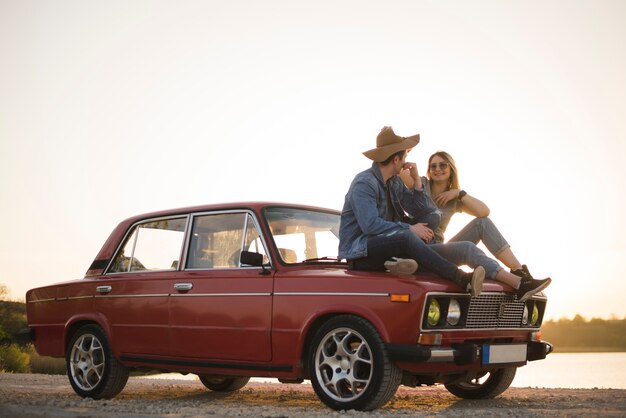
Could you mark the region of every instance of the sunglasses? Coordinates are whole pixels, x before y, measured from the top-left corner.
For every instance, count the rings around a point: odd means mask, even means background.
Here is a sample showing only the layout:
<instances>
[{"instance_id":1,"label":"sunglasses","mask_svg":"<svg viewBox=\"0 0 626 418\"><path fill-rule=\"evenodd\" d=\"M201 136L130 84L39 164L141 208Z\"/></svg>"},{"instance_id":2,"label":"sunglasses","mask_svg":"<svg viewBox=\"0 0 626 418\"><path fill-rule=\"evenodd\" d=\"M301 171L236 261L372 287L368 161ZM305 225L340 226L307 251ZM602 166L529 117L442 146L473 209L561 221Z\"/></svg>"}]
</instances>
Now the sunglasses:
<instances>
[{"instance_id":1,"label":"sunglasses","mask_svg":"<svg viewBox=\"0 0 626 418\"><path fill-rule=\"evenodd\" d=\"M448 168L449 166L450 165L446 162L441 162L439 163L431 163L430 166L430 170L433 171L437 169L438 167L440 170L444 170Z\"/></svg>"}]
</instances>

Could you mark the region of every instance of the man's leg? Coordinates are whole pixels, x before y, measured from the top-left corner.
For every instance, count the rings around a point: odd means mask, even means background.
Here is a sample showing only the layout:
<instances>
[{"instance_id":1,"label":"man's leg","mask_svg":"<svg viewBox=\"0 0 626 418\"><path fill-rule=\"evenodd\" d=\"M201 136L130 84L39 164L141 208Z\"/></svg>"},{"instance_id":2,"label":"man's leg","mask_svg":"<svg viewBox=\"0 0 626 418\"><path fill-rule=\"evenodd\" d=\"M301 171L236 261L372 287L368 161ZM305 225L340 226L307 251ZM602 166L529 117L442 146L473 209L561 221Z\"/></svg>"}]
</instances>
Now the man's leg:
<instances>
[{"instance_id":1,"label":"man's leg","mask_svg":"<svg viewBox=\"0 0 626 418\"><path fill-rule=\"evenodd\" d=\"M422 267L440 276L453 281L458 284L464 286L467 284L467 278L465 273L454 264L443 257L431 248L435 245L427 245L409 229L394 231L390 233L376 236L369 238L368 243L368 256L358 260L354 260L356 269L385 271L384 262L393 257L412 258Z\"/></svg>"}]
</instances>

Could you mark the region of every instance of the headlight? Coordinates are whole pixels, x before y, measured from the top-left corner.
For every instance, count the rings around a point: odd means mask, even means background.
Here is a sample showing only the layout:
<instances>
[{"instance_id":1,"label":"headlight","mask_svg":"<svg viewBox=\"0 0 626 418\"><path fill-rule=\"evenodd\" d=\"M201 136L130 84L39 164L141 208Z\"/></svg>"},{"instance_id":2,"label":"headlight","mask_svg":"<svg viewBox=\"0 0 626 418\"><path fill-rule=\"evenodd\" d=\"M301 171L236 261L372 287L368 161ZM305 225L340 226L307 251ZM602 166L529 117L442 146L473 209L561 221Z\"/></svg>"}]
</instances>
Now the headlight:
<instances>
[{"instance_id":1,"label":"headlight","mask_svg":"<svg viewBox=\"0 0 626 418\"><path fill-rule=\"evenodd\" d=\"M436 326L439 322L441 315L439 302L435 299L431 299L429 307L427 321L428 325L432 326Z\"/></svg>"},{"instance_id":2,"label":"headlight","mask_svg":"<svg viewBox=\"0 0 626 418\"><path fill-rule=\"evenodd\" d=\"M531 325L534 326L536 325L539 319L539 310L536 303L533 304L532 314L530 322Z\"/></svg>"},{"instance_id":3,"label":"headlight","mask_svg":"<svg viewBox=\"0 0 626 418\"><path fill-rule=\"evenodd\" d=\"M449 303L447 317L447 323L452 326L456 326L459 322L461 317L461 308L459 302L455 299L451 299Z\"/></svg>"},{"instance_id":4,"label":"headlight","mask_svg":"<svg viewBox=\"0 0 626 418\"><path fill-rule=\"evenodd\" d=\"M528 305L526 304L525 303L523 312L522 323L523 325L527 325L528 324L529 314Z\"/></svg>"}]
</instances>

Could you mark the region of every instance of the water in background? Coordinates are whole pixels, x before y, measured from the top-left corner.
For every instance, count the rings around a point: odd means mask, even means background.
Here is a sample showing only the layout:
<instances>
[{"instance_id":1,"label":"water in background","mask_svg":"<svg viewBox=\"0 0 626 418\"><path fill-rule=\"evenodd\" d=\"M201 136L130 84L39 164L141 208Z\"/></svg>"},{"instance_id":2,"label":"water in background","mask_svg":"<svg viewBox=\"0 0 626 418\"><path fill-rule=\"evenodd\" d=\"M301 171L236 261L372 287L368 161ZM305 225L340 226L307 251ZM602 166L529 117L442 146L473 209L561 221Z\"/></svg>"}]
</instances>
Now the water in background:
<instances>
[{"instance_id":1,"label":"water in background","mask_svg":"<svg viewBox=\"0 0 626 418\"><path fill-rule=\"evenodd\" d=\"M568 388L579 388L586 389L601 388L626 389L626 352L620 353L561 353L548 355L546 359L530 362L525 366L518 369L512 387ZM145 376L149 378L196 379L195 375L190 374L186 376L176 373L168 374ZM275 379L263 378L253 378L252 381L263 382L279 382Z\"/></svg>"},{"instance_id":2,"label":"water in background","mask_svg":"<svg viewBox=\"0 0 626 418\"><path fill-rule=\"evenodd\" d=\"M512 384L513 387L576 388L603 388L626 389L626 352L618 353L555 353L548 355L546 359L530 362L524 367L518 368L515 379Z\"/></svg>"}]
</instances>

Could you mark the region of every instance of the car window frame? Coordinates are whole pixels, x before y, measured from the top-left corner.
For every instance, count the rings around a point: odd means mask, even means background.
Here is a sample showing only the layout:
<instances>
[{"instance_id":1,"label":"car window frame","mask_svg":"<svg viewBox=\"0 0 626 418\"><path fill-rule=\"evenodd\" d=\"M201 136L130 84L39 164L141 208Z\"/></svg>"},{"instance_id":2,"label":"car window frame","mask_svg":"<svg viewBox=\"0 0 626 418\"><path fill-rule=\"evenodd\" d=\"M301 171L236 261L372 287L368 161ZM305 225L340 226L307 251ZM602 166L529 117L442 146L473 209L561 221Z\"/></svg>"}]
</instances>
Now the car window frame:
<instances>
[{"instance_id":1,"label":"car window frame","mask_svg":"<svg viewBox=\"0 0 626 418\"><path fill-rule=\"evenodd\" d=\"M230 271L242 269L255 269L272 268L273 264L271 253L269 251L269 247L258 219L255 212L249 209L227 209L225 210L220 210L196 212L190 214L187 226L187 230L184 247L184 262L180 267L181 271L191 272L202 271ZM244 228L240 248L243 252L250 216L253 226L256 230L268 260L268 264L264 264L264 266L242 266L240 261L238 267L222 267L216 268L212 267L188 268L191 239L193 231L194 219L198 217L210 215L221 215L225 214L245 214Z\"/></svg>"},{"instance_id":2,"label":"car window frame","mask_svg":"<svg viewBox=\"0 0 626 418\"><path fill-rule=\"evenodd\" d=\"M176 214L178 215L173 215L150 218L146 218L135 222L130 226L118 244L104 271L103 275L110 276L124 274L134 274L154 272L180 271L180 267L181 261L185 255L185 244L187 237L189 228L190 214ZM183 238L181 241L181 248L179 252L178 264L177 268L150 270L130 270L122 272L113 272L109 271L119 253L126 245L127 241L139 225L147 223L174 219L185 219L185 227L183 231Z\"/></svg>"},{"instance_id":3,"label":"car window frame","mask_svg":"<svg viewBox=\"0 0 626 418\"><path fill-rule=\"evenodd\" d=\"M268 232L268 236L274 251L276 251L278 263L283 266L292 266L303 265L303 262L291 263L286 262L280 255L279 248L276 242L274 235L271 231L272 229L267 217L267 212L276 209L287 209L321 213L340 216L340 212L336 210L313 207L306 207L283 205L277 204L279 205L270 205L263 207L260 214L262 218L262 221ZM339 260L335 261L325 262L322 264L347 264Z\"/></svg>"}]
</instances>

